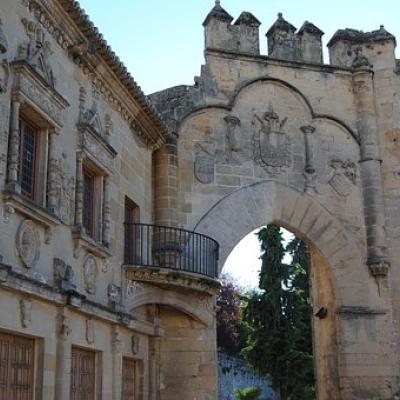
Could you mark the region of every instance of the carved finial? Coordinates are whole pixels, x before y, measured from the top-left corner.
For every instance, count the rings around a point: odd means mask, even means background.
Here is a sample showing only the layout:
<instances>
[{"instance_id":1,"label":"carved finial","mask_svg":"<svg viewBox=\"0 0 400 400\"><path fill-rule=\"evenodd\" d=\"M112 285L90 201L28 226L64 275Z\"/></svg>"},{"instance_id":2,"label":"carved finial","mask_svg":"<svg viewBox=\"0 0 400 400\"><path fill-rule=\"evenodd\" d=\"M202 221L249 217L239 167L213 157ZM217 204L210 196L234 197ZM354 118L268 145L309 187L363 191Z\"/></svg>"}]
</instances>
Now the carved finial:
<instances>
[{"instance_id":1,"label":"carved finial","mask_svg":"<svg viewBox=\"0 0 400 400\"><path fill-rule=\"evenodd\" d=\"M215 4L216 6L220 6L221 5L221 1L219 0L215 0Z\"/></svg>"},{"instance_id":2,"label":"carved finial","mask_svg":"<svg viewBox=\"0 0 400 400\"><path fill-rule=\"evenodd\" d=\"M283 14L284 13L280 12L278 14L278 19L283 19Z\"/></svg>"},{"instance_id":3,"label":"carved finial","mask_svg":"<svg viewBox=\"0 0 400 400\"><path fill-rule=\"evenodd\" d=\"M384 25L380 25L380 29L382 30L386 29L384 27Z\"/></svg>"}]
</instances>

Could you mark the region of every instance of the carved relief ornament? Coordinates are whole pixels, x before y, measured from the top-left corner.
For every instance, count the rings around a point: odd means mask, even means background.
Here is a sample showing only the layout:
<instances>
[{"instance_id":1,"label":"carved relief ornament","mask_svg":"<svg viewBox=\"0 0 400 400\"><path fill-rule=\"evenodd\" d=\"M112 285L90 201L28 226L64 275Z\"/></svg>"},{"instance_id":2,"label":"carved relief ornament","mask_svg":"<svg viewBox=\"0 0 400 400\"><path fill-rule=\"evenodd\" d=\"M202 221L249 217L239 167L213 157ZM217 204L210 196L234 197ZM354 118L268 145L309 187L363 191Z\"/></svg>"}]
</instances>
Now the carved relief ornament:
<instances>
[{"instance_id":1,"label":"carved relief ornament","mask_svg":"<svg viewBox=\"0 0 400 400\"><path fill-rule=\"evenodd\" d=\"M51 52L49 43L45 39L45 34L39 24L22 18L22 22L25 26L28 39L20 45L17 57L10 65L14 73L13 92L13 98L21 102L32 103L39 110L46 121L51 125L58 129L62 127L63 112L69 105L67 101L58 93L55 87L55 80L50 61Z\"/></svg>"},{"instance_id":2,"label":"carved relief ornament","mask_svg":"<svg viewBox=\"0 0 400 400\"><path fill-rule=\"evenodd\" d=\"M88 255L85 260L83 266L83 273L85 288L88 293L93 294L96 292L98 272L98 267L96 259L91 255Z\"/></svg>"},{"instance_id":3,"label":"carved relief ornament","mask_svg":"<svg viewBox=\"0 0 400 400\"><path fill-rule=\"evenodd\" d=\"M3 28L2 20L0 18L0 94L6 92L8 84L9 76L9 68L7 60L4 55L5 54L7 53L8 49L8 44Z\"/></svg>"},{"instance_id":4,"label":"carved relief ornament","mask_svg":"<svg viewBox=\"0 0 400 400\"><path fill-rule=\"evenodd\" d=\"M268 111L264 113L262 117L255 113L252 121L253 131L253 157L255 162L266 169L269 167L289 167L291 164L291 153L290 149L291 143L290 138L284 130L287 120L287 118L282 119L274 110L271 104Z\"/></svg>"},{"instance_id":5,"label":"carved relief ornament","mask_svg":"<svg viewBox=\"0 0 400 400\"><path fill-rule=\"evenodd\" d=\"M24 220L21 224L18 230L16 240L16 246L19 257L26 268L33 268L36 264L39 258L40 254L40 240L38 231L33 221L29 220Z\"/></svg>"},{"instance_id":6,"label":"carved relief ornament","mask_svg":"<svg viewBox=\"0 0 400 400\"><path fill-rule=\"evenodd\" d=\"M213 142L202 141L204 142L197 142L195 146L194 174L197 180L202 183L207 184L214 182L215 168L215 159L213 146Z\"/></svg>"},{"instance_id":7,"label":"carved relief ornament","mask_svg":"<svg viewBox=\"0 0 400 400\"><path fill-rule=\"evenodd\" d=\"M356 185L357 179L357 167L355 163L350 160L345 161L338 159L332 159L331 162L332 173L330 178L329 183L334 190L342 197L346 197L350 195L351 191L353 185Z\"/></svg>"},{"instance_id":8,"label":"carved relief ornament","mask_svg":"<svg viewBox=\"0 0 400 400\"><path fill-rule=\"evenodd\" d=\"M20 300L20 308L21 320L21 324L23 328L28 328L30 325L32 321L32 302L30 298L24 298Z\"/></svg>"}]
</instances>

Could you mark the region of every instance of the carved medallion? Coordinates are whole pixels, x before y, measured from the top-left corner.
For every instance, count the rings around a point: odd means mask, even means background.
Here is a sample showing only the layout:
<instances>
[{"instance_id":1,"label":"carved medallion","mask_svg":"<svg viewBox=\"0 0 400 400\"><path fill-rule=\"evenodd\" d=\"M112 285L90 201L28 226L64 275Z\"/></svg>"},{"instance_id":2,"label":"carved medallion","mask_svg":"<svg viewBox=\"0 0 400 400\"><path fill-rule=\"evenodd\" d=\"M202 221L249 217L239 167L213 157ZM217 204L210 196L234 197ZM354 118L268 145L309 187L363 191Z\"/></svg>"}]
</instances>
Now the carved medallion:
<instances>
[{"instance_id":1,"label":"carved medallion","mask_svg":"<svg viewBox=\"0 0 400 400\"><path fill-rule=\"evenodd\" d=\"M21 324L23 328L28 328L30 325L32 321L32 302L30 298L24 298L20 300L20 308L21 320Z\"/></svg>"},{"instance_id":2,"label":"carved medallion","mask_svg":"<svg viewBox=\"0 0 400 400\"><path fill-rule=\"evenodd\" d=\"M40 254L40 243L39 234L35 225L33 221L29 220L24 220L21 224L19 228L17 233L16 244L18 254L23 264L27 268L33 268L36 264L39 258Z\"/></svg>"},{"instance_id":3,"label":"carved medallion","mask_svg":"<svg viewBox=\"0 0 400 400\"><path fill-rule=\"evenodd\" d=\"M85 288L88 293L93 294L96 292L97 281L98 273L98 268L96 259L91 255L88 255L83 265L83 273Z\"/></svg>"},{"instance_id":4,"label":"carved medallion","mask_svg":"<svg viewBox=\"0 0 400 400\"><path fill-rule=\"evenodd\" d=\"M279 115L274 111L271 105L269 109L262 118L255 113L252 123L253 129L253 155L255 162L264 167L289 167L291 164L290 139L283 129L287 121L287 118L281 119Z\"/></svg>"},{"instance_id":5,"label":"carved medallion","mask_svg":"<svg viewBox=\"0 0 400 400\"><path fill-rule=\"evenodd\" d=\"M194 173L197 180L202 183L207 184L214 182L214 169L215 161L213 153L210 151L212 144L208 142L204 142L202 143L197 143L196 145L195 152Z\"/></svg>"}]
</instances>

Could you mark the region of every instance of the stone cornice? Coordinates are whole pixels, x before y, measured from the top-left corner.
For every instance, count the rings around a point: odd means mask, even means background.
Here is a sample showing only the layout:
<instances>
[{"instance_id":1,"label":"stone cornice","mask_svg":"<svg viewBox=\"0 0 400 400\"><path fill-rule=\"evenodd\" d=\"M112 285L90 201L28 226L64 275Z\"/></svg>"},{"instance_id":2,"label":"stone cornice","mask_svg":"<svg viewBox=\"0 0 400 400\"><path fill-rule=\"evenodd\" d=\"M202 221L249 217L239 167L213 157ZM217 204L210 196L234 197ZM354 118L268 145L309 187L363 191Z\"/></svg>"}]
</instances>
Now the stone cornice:
<instances>
[{"instance_id":1,"label":"stone cornice","mask_svg":"<svg viewBox=\"0 0 400 400\"><path fill-rule=\"evenodd\" d=\"M77 1L69 0L22 0L22 2L62 48L67 51L69 56L93 82L106 100L127 122L131 128L149 148L153 150L159 148L165 141L168 131L152 104L148 100L126 68L82 9ZM118 91L109 84L113 81L118 81ZM105 68L99 68L99 64L105 64ZM64 18L66 13L69 18Z\"/></svg>"}]
</instances>

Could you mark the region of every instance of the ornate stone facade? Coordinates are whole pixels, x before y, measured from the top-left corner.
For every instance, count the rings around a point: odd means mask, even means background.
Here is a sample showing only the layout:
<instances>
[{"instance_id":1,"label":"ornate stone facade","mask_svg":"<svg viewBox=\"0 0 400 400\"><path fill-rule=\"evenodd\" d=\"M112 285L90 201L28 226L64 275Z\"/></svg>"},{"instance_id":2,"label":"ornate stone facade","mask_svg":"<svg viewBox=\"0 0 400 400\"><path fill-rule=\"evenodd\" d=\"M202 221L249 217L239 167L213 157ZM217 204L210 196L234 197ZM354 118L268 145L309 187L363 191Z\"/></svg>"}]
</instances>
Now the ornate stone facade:
<instances>
[{"instance_id":1,"label":"ornate stone facade","mask_svg":"<svg viewBox=\"0 0 400 400\"><path fill-rule=\"evenodd\" d=\"M329 43L331 65L322 64L321 30L308 21L298 30L280 15L268 32L269 58L260 54L258 19L246 11L235 20L218 2L204 21L206 62L195 86L172 88L149 96L153 107L78 4L67 0L4 0L0 7L0 179L1 200L0 237L0 271L1 333L34 343L38 361L32 365L32 393L42 400L69 400L71 392L71 375L79 351L95 357L95 381L103 384L92 391L99 398L121 400L126 366L136 373L136 400L217 400L215 297L219 284L215 278L218 272L206 269L218 258L214 237L219 243L219 270L235 245L249 232L272 221L292 230L309 244L312 257L312 302L315 313L325 309L324 318L313 319L315 358L319 400L350 399L392 400L399 396L399 369L400 295L396 262L400 255L399 125L392 111L398 110L399 62L394 56L395 39L383 27L370 33L340 29ZM29 194L22 186L21 165L24 135L35 137L34 169L25 166L34 187ZM212 252L196 249L196 237L214 245ZM168 233L164 246L153 251L161 239L153 225Z\"/></svg>"}]
</instances>

